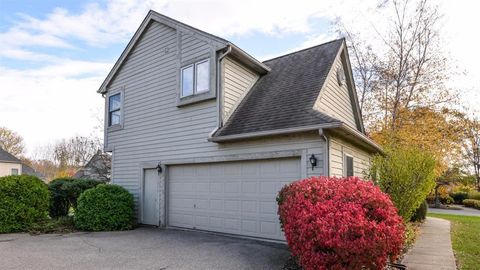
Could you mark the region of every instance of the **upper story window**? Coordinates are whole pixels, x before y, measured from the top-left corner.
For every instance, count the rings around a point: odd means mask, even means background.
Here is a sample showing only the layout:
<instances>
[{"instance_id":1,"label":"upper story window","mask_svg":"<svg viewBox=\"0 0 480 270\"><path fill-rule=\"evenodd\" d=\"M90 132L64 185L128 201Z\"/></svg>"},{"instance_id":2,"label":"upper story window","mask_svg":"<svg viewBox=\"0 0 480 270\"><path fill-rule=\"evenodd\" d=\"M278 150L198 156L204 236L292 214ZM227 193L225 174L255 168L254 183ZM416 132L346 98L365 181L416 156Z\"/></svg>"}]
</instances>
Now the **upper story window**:
<instances>
[{"instance_id":1,"label":"upper story window","mask_svg":"<svg viewBox=\"0 0 480 270\"><path fill-rule=\"evenodd\" d=\"M206 59L182 68L181 71L181 97L185 97L207 92L209 91L210 81L210 70L209 61L210 60Z\"/></svg>"},{"instance_id":2,"label":"upper story window","mask_svg":"<svg viewBox=\"0 0 480 270\"><path fill-rule=\"evenodd\" d=\"M19 170L15 168L12 168L11 171L11 175L18 175L19 174Z\"/></svg>"},{"instance_id":3,"label":"upper story window","mask_svg":"<svg viewBox=\"0 0 480 270\"><path fill-rule=\"evenodd\" d=\"M353 157L349 155L345 155L345 173L347 177L352 176L354 176L354 161Z\"/></svg>"},{"instance_id":4,"label":"upper story window","mask_svg":"<svg viewBox=\"0 0 480 270\"><path fill-rule=\"evenodd\" d=\"M108 114L108 126L120 125L121 121L121 94L119 93L109 96L109 104L108 109L109 107Z\"/></svg>"}]
</instances>

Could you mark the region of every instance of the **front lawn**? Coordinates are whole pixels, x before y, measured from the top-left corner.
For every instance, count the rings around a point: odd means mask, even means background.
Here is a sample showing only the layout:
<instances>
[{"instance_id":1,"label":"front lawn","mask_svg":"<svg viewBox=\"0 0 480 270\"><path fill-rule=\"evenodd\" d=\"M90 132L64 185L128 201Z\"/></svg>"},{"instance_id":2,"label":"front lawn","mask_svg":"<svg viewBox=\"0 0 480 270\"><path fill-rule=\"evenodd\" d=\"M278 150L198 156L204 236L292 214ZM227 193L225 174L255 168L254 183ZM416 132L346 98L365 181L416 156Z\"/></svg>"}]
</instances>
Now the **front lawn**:
<instances>
[{"instance_id":1,"label":"front lawn","mask_svg":"<svg viewBox=\"0 0 480 270\"><path fill-rule=\"evenodd\" d=\"M455 255L457 262L458 268L464 270L476 270L480 264L480 217L440 214L429 213L428 216L446 219L451 221L452 227L451 231L453 250L454 248Z\"/></svg>"}]
</instances>

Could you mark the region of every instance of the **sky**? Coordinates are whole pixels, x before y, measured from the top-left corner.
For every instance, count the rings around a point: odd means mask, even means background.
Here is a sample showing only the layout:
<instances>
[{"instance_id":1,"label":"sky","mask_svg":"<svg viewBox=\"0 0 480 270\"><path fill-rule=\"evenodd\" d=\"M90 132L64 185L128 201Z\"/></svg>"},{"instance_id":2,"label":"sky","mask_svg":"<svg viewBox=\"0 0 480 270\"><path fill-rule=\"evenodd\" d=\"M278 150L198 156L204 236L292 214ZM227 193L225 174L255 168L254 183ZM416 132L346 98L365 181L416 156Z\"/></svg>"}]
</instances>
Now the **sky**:
<instances>
[{"instance_id":1,"label":"sky","mask_svg":"<svg viewBox=\"0 0 480 270\"><path fill-rule=\"evenodd\" d=\"M214 0L106 0L102 1L44 0L0 0L0 125L16 131L24 138L28 154L34 153L36 149L60 139L76 135L87 136L101 136L100 120L103 116L103 100L96 91L150 9L229 40L259 59L263 60L338 38L333 23L340 18L350 29L366 34L374 40L385 24L381 15L373 13L379 0L299 0L291 1L269 0L248 0L236 1ZM480 112L480 57L478 53L478 29L480 18L477 13L480 2L475 0L433 0L444 14L441 27L441 34L445 50L452 59L451 66L456 74L448 84L461 91L461 103L468 106L472 112Z\"/></svg>"}]
</instances>

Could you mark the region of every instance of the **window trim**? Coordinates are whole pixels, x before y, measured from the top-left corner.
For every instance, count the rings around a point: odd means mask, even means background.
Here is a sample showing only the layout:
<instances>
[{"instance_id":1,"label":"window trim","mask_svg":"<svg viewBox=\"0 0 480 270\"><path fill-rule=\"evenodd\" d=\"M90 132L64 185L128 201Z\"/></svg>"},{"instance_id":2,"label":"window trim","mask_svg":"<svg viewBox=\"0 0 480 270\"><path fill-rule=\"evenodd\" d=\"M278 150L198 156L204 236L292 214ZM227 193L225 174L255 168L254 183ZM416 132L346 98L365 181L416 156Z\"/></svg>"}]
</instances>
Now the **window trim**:
<instances>
[{"instance_id":1,"label":"window trim","mask_svg":"<svg viewBox=\"0 0 480 270\"><path fill-rule=\"evenodd\" d=\"M209 92L211 87L210 82L210 75L211 77L210 70L210 59L206 58L208 59L201 60L194 63L194 95L199 94L205 93ZM198 71L197 66L204 63L207 63L208 65L207 73L208 77L207 79L208 83L208 87L206 90L198 91L197 86L198 88L197 77L198 79L197 72Z\"/></svg>"},{"instance_id":2,"label":"window trim","mask_svg":"<svg viewBox=\"0 0 480 270\"><path fill-rule=\"evenodd\" d=\"M349 177L348 172L348 164L347 159L348 157L352 158L352 175L350 176L355 176L355 164L354 166L355 159L353 155L346 153L344 153L344 165L345 163L344 170L344 175L345 177Z\"/></svg>"},{"instance_id":3,"label":"window trim","mask_svg":"<svg viewBox=\"0 0 480 270\"><path fill-rule=\"evenodd\" d=\"M19 169L17 168L11 168L11 175L19 175ZM15 174L12 172L16 171L16 173Z\"/></svg>"},{"instance_id":4,"label":"window trim","mask_svg":"<svg viewBox=\"0 0 480 270\"><path fill-rule=\"evenodd\" d=\"M209 58L204 58L193 62L180 68L180 99L192 97L203 94L208 93L212 90L211 83L211 71L210 58L208 57ZM198 91L197 88L197 66L203 63L208 63L208 80L207 78L208 84L208 89L202 91ZM193 85L192 94L188 95L184 95L183 90L183 72L186 68L187 69L191 67L193 67Z\"/></svg>"},{"instance_id":5,"label":"window trim","mask_svg":"<svg viewBox=\"0 0 480 270\"><path fill-rule=\"evenodd\" d=\"M107 131L114 131L118 130L123 129L124 119L124 96L125 98L124 91L124 87L122 87L118 89L113 91L108 91L108 95L106 97L105 106L106 104L105 119L105 124ZM120 96L120 121L118 124L110 125L110 97L116 95L119 94Z\"/></svg>"},{"instance_id":6,"label":"window trim","mask_svg":"<svg viewBox=\"0 0 480 270\"><path fill-rule=\"evenodd\" d=\"M195 95L195 86L196 82L195 69L195 63L193 63L182 67L180 70L180 96L181 98L193 96ZM193 68L192 73L193 73L192 76L193 76L192 81L193 85L192 86L192 94L188 95L184 95L183 92L183 71L189 68L191 67Z\"/></svg>"}]
</instances>

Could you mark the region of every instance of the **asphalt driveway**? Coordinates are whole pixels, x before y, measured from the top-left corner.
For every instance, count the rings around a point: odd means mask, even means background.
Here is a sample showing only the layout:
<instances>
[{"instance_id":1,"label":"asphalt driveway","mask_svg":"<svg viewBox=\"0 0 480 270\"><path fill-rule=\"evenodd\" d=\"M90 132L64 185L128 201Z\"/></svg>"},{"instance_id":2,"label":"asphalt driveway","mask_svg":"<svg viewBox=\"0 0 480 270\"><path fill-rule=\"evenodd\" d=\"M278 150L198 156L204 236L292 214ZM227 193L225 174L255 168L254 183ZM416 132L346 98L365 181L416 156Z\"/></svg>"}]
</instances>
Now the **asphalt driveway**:
<instances>
[{"instance_id":1,"label":"asphalt driveway","mask_svg":"<svg viewBox=\"0 0 480 270\"><path fill-rule=\"evenodd\" d=\"M222 236L204 233L176 230L163 230L152 228L141 228L131 231L87 233L75 233L63 235L56 234L33 236L26 234L0 234L0 269L50 269L126 269L133 270L138 269L145 270L196 269L281 269L289 254L285 245Z\"/></svg>"},{"instance_id":2,"label":"asphalt driveway","mask_svg":"<svg viewBox=\"0 0 480 270\"><path fill-rule=\"evenodd\" d=\"M479 216L480 218L480 210L475 209L473 208L469 208L459 205L455 205L455 207L461 208L461 210L455 209L456 210L449 209L429 208L428 209L428 213L447 214L457 215L470 216Z\"/></svg>"}]
</instances>

